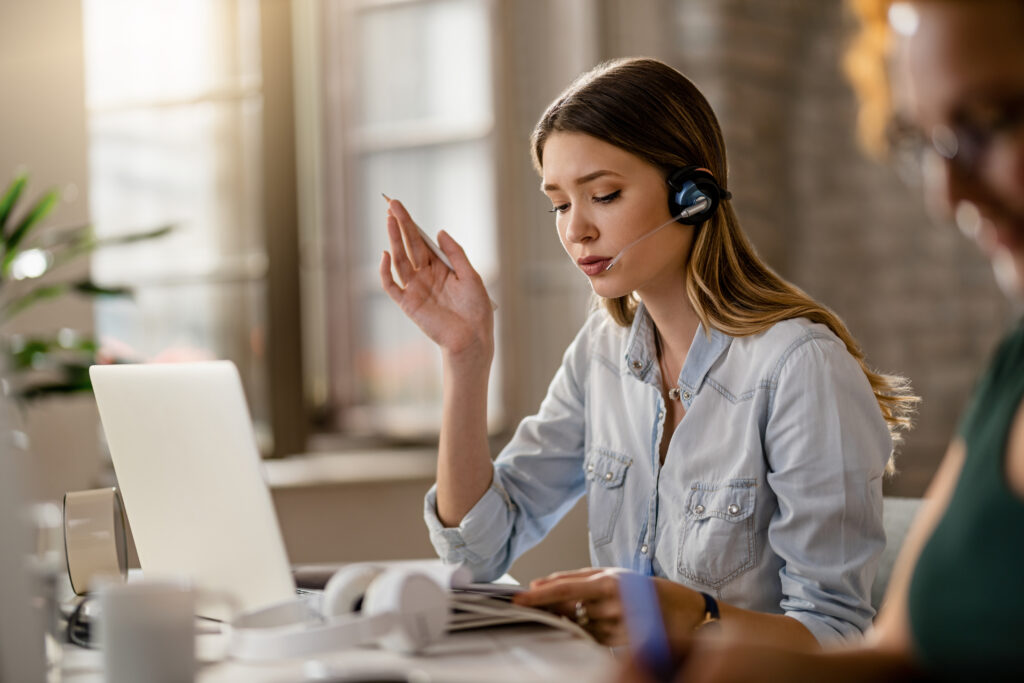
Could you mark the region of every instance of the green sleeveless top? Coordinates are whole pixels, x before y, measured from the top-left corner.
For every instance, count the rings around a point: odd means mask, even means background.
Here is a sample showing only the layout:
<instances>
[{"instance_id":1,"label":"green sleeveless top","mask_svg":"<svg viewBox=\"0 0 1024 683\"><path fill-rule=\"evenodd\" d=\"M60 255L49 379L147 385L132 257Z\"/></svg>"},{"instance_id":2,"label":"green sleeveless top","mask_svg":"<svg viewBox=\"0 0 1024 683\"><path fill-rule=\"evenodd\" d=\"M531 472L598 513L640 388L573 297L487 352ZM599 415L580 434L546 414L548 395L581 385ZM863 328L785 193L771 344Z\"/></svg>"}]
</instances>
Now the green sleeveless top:
<instances>
[{"instance_id":1,"label":"green sleeveless top","mask_svg":"<svg viewBox=\"0 0 1024 683\"><path fill-rule=\"evenodd\" d=\"M1024 681L1024 501L1009 489L1005 473L1005 460L1010 428L1024 395L1024 325L1004 340L979 385L958 432L966 445L965 462L948 509L922 551L913 574L909 596L910 625L918 657L930 672L944 678L971 680L1011 679Z\"/></svg>"}]
</instances>

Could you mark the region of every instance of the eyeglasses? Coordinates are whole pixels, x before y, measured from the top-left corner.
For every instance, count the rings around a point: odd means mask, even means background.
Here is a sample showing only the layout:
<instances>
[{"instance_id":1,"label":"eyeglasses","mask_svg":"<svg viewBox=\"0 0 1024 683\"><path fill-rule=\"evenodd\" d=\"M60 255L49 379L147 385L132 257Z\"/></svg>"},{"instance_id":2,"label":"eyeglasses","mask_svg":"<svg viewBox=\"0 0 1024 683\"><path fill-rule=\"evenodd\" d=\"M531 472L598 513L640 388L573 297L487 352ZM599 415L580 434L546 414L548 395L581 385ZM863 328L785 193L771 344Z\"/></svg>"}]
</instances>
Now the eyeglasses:
<instances>
[{"instance_id":1,"label":"eyeglasses","mask_svg":"<svg viewBox=\"0 0 1024 683\"><path fill-rule=\"evenodd\" d=\"M934 126L928 133L898 118L891 119L886 131L891 156L897 170L904 179L912 184L920 184L926 167L932 160L947 159L959 172L974 173L996 144L1010 141L1024 129L1024 95L1014 99L983 107L976 108L951 124Z\"/></svg>"}]
</instances>

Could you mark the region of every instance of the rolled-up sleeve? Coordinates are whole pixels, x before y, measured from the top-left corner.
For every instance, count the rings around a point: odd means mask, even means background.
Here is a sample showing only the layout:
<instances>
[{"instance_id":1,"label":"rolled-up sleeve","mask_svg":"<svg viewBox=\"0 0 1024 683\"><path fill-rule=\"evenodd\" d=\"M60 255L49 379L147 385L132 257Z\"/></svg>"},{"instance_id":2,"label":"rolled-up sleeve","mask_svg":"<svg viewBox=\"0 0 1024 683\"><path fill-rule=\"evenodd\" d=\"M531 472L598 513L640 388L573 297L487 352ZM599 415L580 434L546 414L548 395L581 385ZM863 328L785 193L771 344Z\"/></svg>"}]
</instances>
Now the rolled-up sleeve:
<instances>
[{"instance_id":1,"label":"rolled-up sleeve","mask_svg":"<svg viewBox=\"0 0 1024 683\"><path fill-rule=\"evenodd\" d=\"M586 379L588 326L584 327L567 350L537 414L522 420L512 438L495 461L492 485L456 527L445 527L437 516L436 487L432 487L425 497L424 513L432 544L442 560L449 563L461 562L470 568L476 581L491 581L504 574L515 559L539 542L566 514L586 490L582 466L585 427L584 410L584 383Z\"/></svg>"},{"instance_id":2,"label":"rolled-up sleeve","mask_svg":"<svg viewBox=\"0 0 1024 683\"><path fill-rule=\"evenodd\" d=\"M765 453L768 464L767 481L779 503L768 530L768 542L783 562L780 571L783 613L803 623L822 644L859 635L869 626L875 613L870 603L871 587L885 540L882 518L882 475L893 448L890 434L863 370L838 339L830 336L811 335L795 342L780 361L774 378L765 433Z\"/></svg>"}]
</instances>

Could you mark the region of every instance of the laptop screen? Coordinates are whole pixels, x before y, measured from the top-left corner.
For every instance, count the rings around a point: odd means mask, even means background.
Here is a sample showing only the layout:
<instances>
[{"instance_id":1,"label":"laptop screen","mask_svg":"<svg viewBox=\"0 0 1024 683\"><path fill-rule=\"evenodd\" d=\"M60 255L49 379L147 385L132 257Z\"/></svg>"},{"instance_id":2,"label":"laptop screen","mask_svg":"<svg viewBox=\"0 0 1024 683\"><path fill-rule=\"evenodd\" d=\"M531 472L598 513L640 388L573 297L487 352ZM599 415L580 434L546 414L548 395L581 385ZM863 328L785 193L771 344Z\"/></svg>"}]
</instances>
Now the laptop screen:
<instances>
[{"instance_id":1,"label":"laptop screen","mask_svg":"<svg viewBox=\"0 0 1024 683\"><path fill-rule=\"evenodd\" d=\"M145 578L189 578L202 588L232 596L239 609L248 610L294 597L295 588L272 500L262 476L260 458L240 378L232 362L92 366L90 374L114 469ZM199 604L202 616L224 619L232 615L222 603Z\"/></svg>"}]
</instances>

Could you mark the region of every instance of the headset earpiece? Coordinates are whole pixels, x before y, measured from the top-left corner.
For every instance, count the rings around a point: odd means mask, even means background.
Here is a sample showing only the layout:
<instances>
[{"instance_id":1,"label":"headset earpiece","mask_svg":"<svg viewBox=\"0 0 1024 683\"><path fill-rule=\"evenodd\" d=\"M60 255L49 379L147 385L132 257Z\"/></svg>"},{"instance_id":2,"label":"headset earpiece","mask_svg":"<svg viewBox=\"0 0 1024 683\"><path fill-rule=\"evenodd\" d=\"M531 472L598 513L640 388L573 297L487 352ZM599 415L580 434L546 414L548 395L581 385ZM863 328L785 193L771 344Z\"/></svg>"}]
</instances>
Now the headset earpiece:
<instances>
[{"instance_id":1,"label":"headset earpiece","mask_svg":"<svg viewBox=\"0 0 1024 683\"><path fill-rule=\"evenodd\" d=\"M435 580L420 572L392 569L372 581L363 601L363 613L368 619L380 614L394 614L397 618L394 627L377 640L380 646L386 649L409 654L417 652L441 638L446 631L448 616L447 596L444 590Z\"/></svg>"},{"instance_id":2,"label":"headset earpiece","mask_svg":"<svg viewBox=\"0 0 1024 683\"><path fill-rule=\"evenodd\" d=\"M670 214L675 217L678 222L689 225L698 225L709 219L717 209L721 200L731 198L731 194L720 186L712 174L706 169L695 166L687 166L672 171L667 178L669 189L668 201Z\"/></svg>"},{"instance_id":3,"label":"headset earpiece","mask_svg":"<svg viewBox=\"0 0 1024 683\"><path fill-rule=\"evenodd\" d=\"M233 621L228 652L237 659L252 661L312 655L319 652L344 649L375 642L383 648L404 653L413 653L440 639L447 631L448 603L446 590L427 574L412 569L384 568L374 565L359 564L345 566L329 579L322 596L308 596L242 614Z\"/></svg>"},{"instance_id":4,"label":"headset earpiece","mask_svg":"<svg viewBox=\"0 0 1024 683\"><path fill-rule=\"evenodd\" d=\"M373 581L384 572L380 566L358 563L344 566L332 575L324 588L321 605L321 612L326 619L361 611L364 597Z\"/></svg>"}]
</instances>

